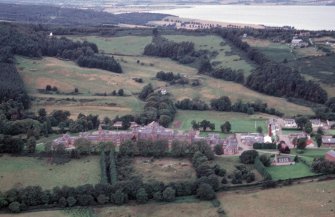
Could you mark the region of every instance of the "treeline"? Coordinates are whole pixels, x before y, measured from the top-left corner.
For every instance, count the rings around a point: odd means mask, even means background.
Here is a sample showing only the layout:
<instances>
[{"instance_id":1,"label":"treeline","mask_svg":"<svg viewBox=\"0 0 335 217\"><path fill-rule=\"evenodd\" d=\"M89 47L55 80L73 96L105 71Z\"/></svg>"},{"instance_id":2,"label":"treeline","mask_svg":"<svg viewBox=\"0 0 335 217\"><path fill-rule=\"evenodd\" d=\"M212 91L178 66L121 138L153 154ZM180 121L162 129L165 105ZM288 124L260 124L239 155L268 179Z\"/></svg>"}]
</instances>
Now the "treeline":
<instances>
[{"instance_id":1,"label":"treeline","mask_svg":"<svg viewBox=\"0 0 335 217\"><path fill-rule=\"evenodd\" d=\"M228 81L232 81L237 83L244 84L245 79L244 75L245 74L241 71L232 70L231 68L218 68L206 73L206 74L212 77L222 79ZM199 71L200 73L202 72L200 71Z\"/></svg>"},{"instance_id":2,"label":"treeline","mask_svg":"<svg viewBox=\"0 0 335 217\"><path fill-rule=\"evenodd\" d=\"M14 65L10 63L0 62L0 103L2 103L6 102L11 99L12 100L13 100L19 104L18 106L23 108L20 109L28 109L30 104L30 100L25 88L23 81L20 75L17 71ZM6 57L5 60L9 60Z\"/></svg>"},{"instance_id":3,"label":"treeline","mask_svg":"<svg viewBox=\"0 0 335 217\"><path fill-rule=\"evenodd\" d=\"M77 61L81 66L88 67L94 67L120 73L122 72L121 67L118 62L115 61L113 57L98 55L98 48L94 43L86 42L74 42L66 38L48 37L48 33L35 31L35 29L29 26L17 25L1 23L0 32L0 45L3 47L8 47L7 55L10 51L10 55L21 55L29 57L37 57L39 58L43 56L57 57Z\"/></svg>"},{"instance_id":4,"label":"treeline","mask_svg":"<svg viewBox=\"0 0 335 217\"><path fill-rule=\"evenodd\" d=\"M274 108L268 108L268 104L258 101L251 103L245 103L241 100L239 100L233 104L228 96L222 96L222 97L210 100L210 106L205 102L201 100L197 99L192 100L187 98L182 100L175 103L176 108L184 110L197 110L201 111L206 110L223 111L228 112L237 112L246 113L250 115L254 114L255 112L259 112L279 116L284 116L284 113L279 111Z\"/></svg>"},{"instance_id":5,"label":"treeline","mask_svg":"<svg viewBox=\"0 0 335 217\"><path fill-rule=\"evenodd\" d=\"M276 63L265 57L266 56L256 49L252 48L245 42L241 40L242 33L237 30L225 29L221 29L216 32L222 37L228 40L235 46L245 52L249 59L253 61L260 66L255 70L248 77L245 85L250 88L269 95L281 97L292 97L299 98L318 103L325 103L327 100L327 94L325 90L321 88L318 84L312 81L306 81L300 74L289 67L281 63Z\"/></svg>"},{"instance_id":6,"label":"treeline","mask_svg":"<svg viewBox=\"0 0 335 217\"><path fill-rule=\"evenodd\" d=\"M108 71L112 71L118 73L122 73L122 69L119 63L112 57L101 55L97 55L85 56L81 55L76 61L78 65L82 67L95 68L103 69Z\"/></svg>"},{"instance_id":7,"label":"treeline","mask_svg":"<svg viewBox=\"0 0 335 217\"><path fill-rule=\"evenodd\" d=\"M316 107L314 108L315 116L323 120L327 120L334 121L335 119L335 97L332 97L328 99L328 100L325 104L325 105L320 107Z\"/></svg>"},{"instance_id":8,"label":"treeline","mask_svg":"<svg viewBox=\"0 0 335 217\"><path fill-rule=\"evenodd\" d=\"M81 9L61 7L46 5L34 5L12 4L0 3L0 19L5 20L26 23L50 24L66 26L76 26L80 25L87 26L100 26L104 24L114 24L123 23L140 25L144 25L153 20L160 20L167 16L166 14L148 13L137 13L115 14L94 10L86 9L88 10Z\"/></svg>"},{"instance_id":9,"label":"treeline","mask_svg":"<svg viewBox=\"0 0 335 217\"><path fill-rule=\"evenodd\" d=\"M306 81L299 73L284 65L272 63L264 64L255 70L247 79L246 86L257 91L271 95L281 97L290 97L301 98L310 101L323 104L327 101L327 92L320 87L320 85L312 81Z\"/></svg>"},{"instance_id":10,"label":"treeline","mask_svg":"<svg viewBox=\"0 0 335 217\"><path fill-rule=\"evenodd\" d=\"M192 86L199 86L200 84L200 83L199 79L189 79L185 77L180 75L179 73L177 74L176 74L172 72L168 72L160 71L161 72L157 72L156 77L159 80L168 82L171 86L172 85L178 84L183 85L191 83Z\"/></svg>"},{"instance_id":11,"label":"treeline","mask_svg":"<svg viewBox=\"0 0 335 217\"><path fill-rule=\"evenodd\" d=\"M158 32L154 30L154 35L151 43L147 45L144 49L144 55L152 56L165 57L172 58L170 59L176 60L184 64L193 62L195 60L192 56L194 52L194 44L193 42L189 42L187 41L178 43L176 42L171 41L159 35L158 36Z\"/></svg>"}]
</instances>

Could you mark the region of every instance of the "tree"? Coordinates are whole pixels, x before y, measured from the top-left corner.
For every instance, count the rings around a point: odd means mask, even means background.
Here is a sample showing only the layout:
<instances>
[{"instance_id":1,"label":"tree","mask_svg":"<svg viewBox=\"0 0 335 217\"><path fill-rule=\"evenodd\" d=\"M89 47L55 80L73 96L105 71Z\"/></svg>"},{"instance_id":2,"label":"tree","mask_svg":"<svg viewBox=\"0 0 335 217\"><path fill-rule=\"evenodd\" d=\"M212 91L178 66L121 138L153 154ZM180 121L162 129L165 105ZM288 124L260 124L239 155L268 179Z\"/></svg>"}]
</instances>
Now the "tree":
<instances>
[{"instance_id":1,"label":"tree","mask_svg":"<svg viewBox=\"0 0 335 217\"><path fill-rule=\"evenodd\" d=\"M224 154L223 149L223 145L221 144L217 144L216 146L215 144L214 151L216 155L220 155Z\"/></svg>"},{"instance_id":2,"label":"tree","mask_svg":"<svg viewBox=\"0 0 335 217\"><path fill-rule=\"evenodd\" d=\"M321 147L322 145L322 134L317 133L315 136L315 139L318 147Z\"/></svg>"},{"instance_id":3,"label":"tree","mask_svg":"<svg viewBox=\"0 0 335 217\"><path fill-rule=\"evenodd\" d=\"M151 83L148 84L142 88L141 93L140 91L139 97L141 100L145 100L150 94L154 92L153 88Z\"/></svg>"},{"instance_id":4,"label":"tree","mask_svg":"<svg viewBox=\"0 0 335 217\"><path fill-rule=\"evenodd\" d=\"M144 188L141 188L137 191L136 196L136 201L139 203L143 204L147 202L148 200L148 195Z\"/></svg>"},{"instance_id":5,"label":"tree","mask_svg":"<svg viewBox=\"0 0 335 217\"><path fill-rule=\"evenodd\" d=\"M27 146L28 153L34 153L36 149L36 141L35 137L30 137L27 142L26 146Z\"/></svg>"},{"instance_id":6,"label":"tree","mask_svg":"<svg viewBox=\"0 0 335 217\"><path fill-rule=\"evenodd\" d=\"M226 133L230 133L231 129L231 125L229 121L226 121L225 123L220 126L221 130L221 132Z\"/></svg>"},{"instance_id":7,"label":"tree","mask_svg":"<svg viewBox=\"0 0 335 217\"><path fill-rule=\"evenodd\" d=\"M120 188L119 190L117 190L114 194L113 193L111 197L113 202L117 205L121 205L124 204L127 198L127 195L125 193L124 194Z\"/></svg>"},{"instance_id":8,"label":"tree","mask_svg":"<svg viewBox=\"0 0 335 217\"><path fill-rule=\"evenodd\" d=\"M298 138L297 143L297 148L301 150L305 149L307 145L307 138Z\"/></svg>"},{"instance_id":9,"label":"tree","mask_svg":"<svg viewBox=\"0 0 335 217\"><path fill-rule=\"evenodd\" d=\"M76 204L77 200L73 197L71 196L67 198L67 203L69 207L72 207Z\"/></svg>"},{"instance_id":10,"label":"tree","mask_svg":"<svg viewBox=\"0 0 335 217\"><path fill-rule=\"evenodd\" d=\"M271 160L269 156L265 154L262 154L259 159L263 164L265 167L269 167L271 164Z\"/></svg>"},{"instance_id":11,"label":"tree","mask_svg":"<svg viewBox=\"0 0 335 217\"><path fill-rule=\"evenodd\" d=\"M295 117L295 121L296 123L298 128L300 129L304 129L304 127L309 120L304 116L300 116L296 118Z\"/></svg>"},{"instance_id":12,"label":"tree","mask_svg":"<svg viewBox=\"0 0 335 217\"><path fill-rule=\"evenodd\" d=\"M200 199L203 200L210 200L215 199L216 196L214 191L212 187L212 186L209 185L209 184L203 183L198 187L196 196Z\"/></svg>"},{"instance_id":13,"label":"tree","mask_svg":"<svg viewBox=\"0 0 335 217\"><path fill-rule=\"evenodd\" d=\"M317 134L324 135L324 131L322 127L319 127L317 130Z\"/></svg>"},{"instance_id":14,"label":"tree","mask_svg":"<svg viewBox=\"0 0 335 217\"><path fill-rule=\"evenodd\" d=\"M8 207L10 211L14 213L18 213L21 212L21 205L20 203L15 201L15 202L10 203Z\"/></svg>"},{"instance_id":15,"label":"tree","mask_svg":"<svg viewBox=\"0 0 335 217\"><path fill-rule=\"evenodd\" d=\"M260 126L258 126L256 130L258 133L262 134L263 132L263 128Z\"/></svg>"},{"instance_id":16,"label":"tree","mask_svg":"<svg viewBox=\"0 0 335 217\"><path fill-rule=\"evenodd\" d=\"M88 140L84 138L78 138L78 139L74 141L74 147L75 145L76 149L78 149L81 154L90 154L91 150L91 142Z\"/></svg>"},{"instance_id":17,"label":"tree","mask_svg":"<svg viewBox=\"0 0 335 217\"><path fill-rule=\"evenodd\" d=\"M199 127L199 123L194 120L193 119L191 123L192 125L192 129L195 130L199 130L200 126Z\"/></svg>"},{"instance_id":18,"label":"tree","mask_svg":"<svg viewBox=\"0 0 335 217\"><path fill-rule=\"evenodd\" d=\"M313 132L313 130L312 125L310 121L308 121L304 126L304 131L309 134Z\"/></svg>"},{"instance_id":19,"label":"tree","mask_svg":"<svg viewBox=\"0 0 335 217\"><path fill-rule=\"evenodd\" d=\"M255 160L255 159L258 155L258 152L255 150L247 150L245 151L241 154L239 158L240 158L240 161L245 164L253 164Z\"/></svg>"},{"instance_id":20,"label":"tree","mask_svg":"<svg viewBox=\"0 0 335 217\"><path fill-rule=\"evenodd\" d=\"M164 201L171 202L175 200L176 191L171 187L168 187L163 191L162 198Z\"/></svg>"},{"instance_id":21,"label":"tree","mask_svg":"<svg viewBox=\"0 0 335 217\"><path fill-rule=\"evenodd\" d=\"M118 92L119 97L120 96L124 96L124 90L123 89L119 89Z\"/></svg>"},{"instance_id":22,"label":"tree","mask_svg":"<svg viewBox=\"0 0 335 217\"><path fill-rule=\"evenodd\" d=\"M97 202L102 205L108 202L109 200L109 199L106 195L102 194L100 194L97 198Z\"/></svg>"}]
</instances>

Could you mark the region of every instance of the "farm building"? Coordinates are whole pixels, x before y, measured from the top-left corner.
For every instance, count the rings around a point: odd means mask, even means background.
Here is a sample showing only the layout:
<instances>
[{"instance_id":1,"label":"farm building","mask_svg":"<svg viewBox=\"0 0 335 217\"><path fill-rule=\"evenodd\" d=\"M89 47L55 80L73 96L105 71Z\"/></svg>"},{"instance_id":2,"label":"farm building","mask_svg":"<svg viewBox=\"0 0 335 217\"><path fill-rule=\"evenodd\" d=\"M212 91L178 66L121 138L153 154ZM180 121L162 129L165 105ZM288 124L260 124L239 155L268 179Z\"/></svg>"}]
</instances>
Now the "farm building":
<instances>
[{"instance_id":1,"label":"farm building","mask_svg":"<svg viewBox=\"0 0 335 217\"><path fill-rule=\"evenodd\" d=\"M313 128L323 127L323 124L320 119L311 119L310 121L312 125Z\"/></svg>"},{"instance_id":2,"label":"farm building","mask_svg":"<svg viewBox=\"0 0 335 217\"><path fill-rule=\"evenodd\" d=\"M262 143L264 142L264 138L263 134L255 133L248 133L246 134L241 134L241 142L245 145L251 146L255 143Z\"/></svg>"},{"instance_id":3,"label":"farm building","mask_svg":"<svg viewBox=\"0 0 335 217\"><path fill-rule=\"evenodd\" d=\"M328 135L324 136L322 136L322 144L326 146L335 146L335 138L332 137L334 136Z\"/></svg>"},{"instance_id":4,"label":"farm building","mask_svg":"<svg viewBox=\"0 0 335 217\"><path fill-rule=\"evenodd\" d=\"M291 165L295 164L293 157L289 155L277 154L276 154L272 162L272 165L277 166Z\"/></svg>"},{"instance_id":5,"label":"farm building","mask_svg":"<svg viewBox=\"0 0 335 217\"><path fill-rule=\"evenodd\" d=\"M293 119L285 119L283 120L284 122L284 126L282 127L287 128L297 128L298 127L295 120Z\"/></svg>"},{"instance_id":6,"label":"farm building","mask_svg":"<svg viewBox=\"0 0 335 217\"><path fill-rule=\"evenodd\" d=\"M328 151L325 155L325 159L332 162L335 162L335 151L333 150Z\"/></svg>"}]
</instances>

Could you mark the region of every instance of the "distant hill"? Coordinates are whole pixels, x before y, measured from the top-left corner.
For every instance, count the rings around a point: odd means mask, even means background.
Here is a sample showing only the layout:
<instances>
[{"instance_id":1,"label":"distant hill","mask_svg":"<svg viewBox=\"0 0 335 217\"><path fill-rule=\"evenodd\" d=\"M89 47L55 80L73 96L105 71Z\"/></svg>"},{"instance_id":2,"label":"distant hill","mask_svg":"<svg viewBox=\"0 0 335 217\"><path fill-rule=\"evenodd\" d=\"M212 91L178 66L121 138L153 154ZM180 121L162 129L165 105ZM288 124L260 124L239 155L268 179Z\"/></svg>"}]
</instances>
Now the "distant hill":
<instances>
[{"instance_id":1,"label":"distant hill","mask_svg":"<svg viewBox=\"0 0 335 217\"><path fill-rule=\"evenodd\" d=\"M12 4L0 3L0 20L19 22L24 23L47 24L72 25L94 25L92 26L107 24L111 25L115 25L121 23L139 25L143 25L150 21L155 20L160 20L168 15L164 14L144 13L113 14L94 10L87 10L72 8L68 8L56 6L38 5L30 5Z\"/></svg>"},{"instance_id":2,"label":"distant hill","mask_svg":"<svg viewBox=\"0 0 335 217\"><path fill-rule=\"evenodd\" d=\"M7 3L30 4L43 4L63 6L71 6L85 8L99 8L103 7L107 5L143 5L164 4L168 4L166 3L173 4L256 4L263 3L286 4L317 5L328 5L335 4L335 0L126 0L128 1L120 0L0 0L0 3Z\"/></svg>"}]
</instances>

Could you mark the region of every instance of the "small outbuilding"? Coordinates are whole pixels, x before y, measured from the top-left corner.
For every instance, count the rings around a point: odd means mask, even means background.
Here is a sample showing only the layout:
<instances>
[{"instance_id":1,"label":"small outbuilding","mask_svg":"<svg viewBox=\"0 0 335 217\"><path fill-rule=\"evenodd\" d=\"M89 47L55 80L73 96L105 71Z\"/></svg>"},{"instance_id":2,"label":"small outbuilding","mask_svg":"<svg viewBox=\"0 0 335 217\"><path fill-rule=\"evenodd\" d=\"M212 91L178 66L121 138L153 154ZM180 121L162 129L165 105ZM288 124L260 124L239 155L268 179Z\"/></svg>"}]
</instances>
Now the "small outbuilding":
<instances>
[{"instance_id":1,"label":"small outbuilding","mask_svg":"<svg viewBox=\"0 0 335 217\"><path fill-rule=\"evenodd\" d=\"M332 162L335 162L335 151L333 150L328 151L325 155L325 159Z\"/></svg>"}]
</instances>

